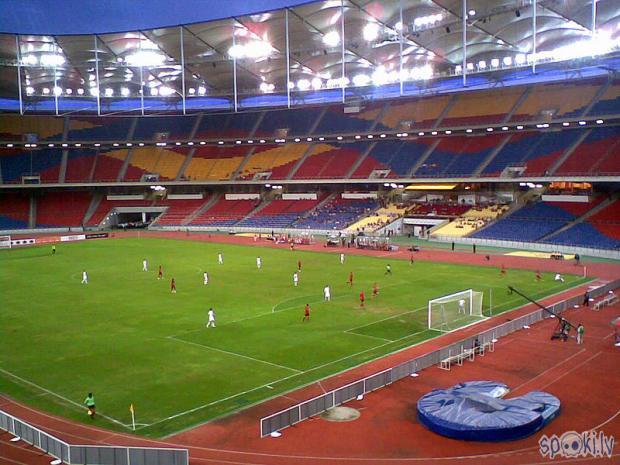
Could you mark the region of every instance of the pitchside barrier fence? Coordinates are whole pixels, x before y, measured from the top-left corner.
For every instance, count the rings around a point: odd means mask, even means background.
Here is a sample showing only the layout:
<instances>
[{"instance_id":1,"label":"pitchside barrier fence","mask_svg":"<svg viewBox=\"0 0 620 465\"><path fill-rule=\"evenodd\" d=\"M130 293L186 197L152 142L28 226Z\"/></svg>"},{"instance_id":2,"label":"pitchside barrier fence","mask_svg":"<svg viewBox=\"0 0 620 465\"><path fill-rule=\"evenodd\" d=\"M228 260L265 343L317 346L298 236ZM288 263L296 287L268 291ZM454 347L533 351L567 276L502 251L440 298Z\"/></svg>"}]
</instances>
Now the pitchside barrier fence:
<instances>
[{"instance_id":1,"label":"pitchside barrier fence","mask_svg":"<svg viewBox=\"0 0 620 465\"><path fill-rule=\"evenodd\" d=\"M120 446L81 445L73 445L59 439L35 427L4 411L0 410L0 429L8 432L57 459L71 465L189 465L189 454L187 449L130 447Z\"/></svg>"},{"instance_id":2,"label":"pitchside barrier fence","mask_svg":"<svg viewBox=\"0 0 620 465\"><path fill-rule=\"evenodd\" d=\"M549 317L545 311L540 309L533 312L504 323L439 349L362 379L356 381L263 418L260 421L260 435L264 437L319 414L329 409L354 399L358 396L366 394L425 369L436 365L455 354L472 349L477 338L480 346L487 346L494 343L498 339ZM577 296L546 307L555 313L560 313L583 302L583 296ZM597 298L620 286L620 279L589 291L591 298Z\"/></svg>"}]
</instances>

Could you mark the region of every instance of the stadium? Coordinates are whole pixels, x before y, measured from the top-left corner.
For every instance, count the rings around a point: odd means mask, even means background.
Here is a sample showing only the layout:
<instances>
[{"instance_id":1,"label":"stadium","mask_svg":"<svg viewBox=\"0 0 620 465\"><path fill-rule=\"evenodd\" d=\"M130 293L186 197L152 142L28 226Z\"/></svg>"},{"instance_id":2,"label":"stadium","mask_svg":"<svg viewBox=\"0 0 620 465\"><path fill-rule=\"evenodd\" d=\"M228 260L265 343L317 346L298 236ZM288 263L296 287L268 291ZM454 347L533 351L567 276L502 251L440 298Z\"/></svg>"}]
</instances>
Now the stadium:
<instances>
[{"instance_id":1,"label":"stadium","mask_svg":"<svg viewBox=\"0 0 620 465\"><path fill-rule=\"evenodd\" d=\"M0 464L167 465L236 464L471 464L618 463L620 454L613 441L620 436L620 156L620 3L610 0L338 0L166 1L21 0L0 5Z\"/></svg>"}]
</instances>

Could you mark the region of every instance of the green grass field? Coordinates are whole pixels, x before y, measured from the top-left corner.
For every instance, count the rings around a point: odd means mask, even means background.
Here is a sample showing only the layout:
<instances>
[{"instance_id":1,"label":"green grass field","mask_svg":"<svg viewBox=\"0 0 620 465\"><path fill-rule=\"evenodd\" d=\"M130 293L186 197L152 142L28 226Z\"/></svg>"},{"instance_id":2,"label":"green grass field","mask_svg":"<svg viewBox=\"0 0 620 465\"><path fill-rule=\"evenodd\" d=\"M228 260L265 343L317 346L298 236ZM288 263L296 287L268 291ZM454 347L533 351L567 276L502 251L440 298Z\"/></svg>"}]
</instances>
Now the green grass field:
<instances>
[{"instance_id":1,"label":"green grass field","mask_svg":"<svg viewBox=\"0 0 620 465\"><path fill-rule=\"evenodd\" d=\"M84 422L90 422L81 404L88 391L94 392L100 416L95 424L126 432L131 422L129 404L135 404L138 434L159 437L223 415L411 345L440 334L426 329L427 300L468 288L484 292L484 309L488 313L491 290L494 314L519 306L524 301L506 291L508 283L537 298L583 283L582 277L566 276L566 283L555 283L551 274L544 274L542 282L536 282L531 271L510 270L503 279L497 269L435 263L392 260L393 276L383 275L388 259L348 255L343 266L336 254L224 245L165 239L131 239L127 238L60 244L56 256L51 256L49 246L0 251L0 391L38 408ZM209 306L216 308L217 329L205 328ZM303 265L299 287L294 288L292 277L300 258ZM322 289L326 283L332 286L332 303L322 302ZM311 322L302 322L304 303L312 306ZM359 309L358 295L361 289L367 294L367 309ZM82 269L89 271L90 284L80 284ZM373 282L380 286L379 298L370 299ZM156 280L158 264L164 265L165 280ZM350 270L356 275L353 288L345 284ZM176 278L178 293L170 293L170 277ZM211 283L203 286L202 271L208 270ZM149 259L149 272L141 272L142 258ZM223 252L225 265L217 265L217 252ZM256 255L263 258L263 270L256 269Z\"/></svg>"}]
</instances>

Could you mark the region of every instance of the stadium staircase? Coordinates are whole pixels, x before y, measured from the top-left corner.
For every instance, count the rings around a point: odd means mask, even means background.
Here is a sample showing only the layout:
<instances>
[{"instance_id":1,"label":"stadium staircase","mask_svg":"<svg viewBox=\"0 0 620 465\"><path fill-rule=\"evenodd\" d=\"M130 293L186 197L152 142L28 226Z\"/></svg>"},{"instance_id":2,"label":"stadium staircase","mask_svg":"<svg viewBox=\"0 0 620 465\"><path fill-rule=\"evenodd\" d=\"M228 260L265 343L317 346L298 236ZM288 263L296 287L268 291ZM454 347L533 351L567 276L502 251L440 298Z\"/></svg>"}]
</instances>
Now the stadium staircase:
<instances>
[{"instance_id":1,"label":"stadium staircase","mask_svg":"<svg viewBox=\"0 0 620 465\"><path fill-rule=\"evenodd\" d=\"M319 210L332 201L335 197L339 195L339 193L332 193L328 195L320 202L313 208L307 211L302 215L300 215L299 219L296 221L300 221L303 220L307 218L313 213ZM320 193L317 193L317 196L320 196Z\"/></svg>"},{"instance_id":2,"label":"stadium staircase","mask_svg":"<svg viewBox=\"0 0 620 465\"><path fill-rule=\"evenodd\" d=\"M613 81L609 78L606 83L600 87L595 95L589 104L585 107L583 113L582 111L581 116L585 116L589 114L593 107L599 102L602 97L607 91L612 84Z\"/></svg>"},{"instance_id":3,"label":"stadium staircase","mask_svg":"<svg viewBox=\"0 0 620 465\"><path fill-rule=\"evenodd\" d=\"M435 121L432 126L432 129L437 129L441 124L444 119L449 113L457 102L459 96L458 94L454 94L450 99L438 117Z\"/></svg>"},{"instance_id":4,"label":"stadium staircase","mask_svg":"<svg viewBox=\"0 0 620 465\"><path fill-rule=\"evenodd\" d=\"M441 139L438 138L430 145L422 155L419 160L415 163L408 174L408 177L413 177L418 169L427 161L437 146L441 143Z\"/></svg>"},{"instance_id":5,"label":"stadium staircase","mask_svg":"<svg viewBox=\"0 0 620 465\"><path fill-rule=\"evenodd\" d=\"M558 229L540 238L539 238L537 242L547 242L554 237L576 225L582 223L599 212L603 210L620 198L620 193L616 193L609 198L603 201L580 216Z\"/></svg>"},{"instance_id":6,"label":"stadium staircase","mask_svg":"<svg viewBox=\"0 0 620 465\"><path fill-rule=\"evenodd\" d=\"M238 225L248 219L253 217L261 211L271 204L274 199L270 198L268 199L263 199L259 205L248 213L248 214L238 220L235 224L235 226Z\"/></svg>"},{"instance_id":7,"label":"stadium staircase","mask_svg":"<svg viewBox=\"0 0 620 465\"><path fill-rule=\"evenodd\" d=\"M357 170L363 163L367 158L369 154L375 146L377 142L373 142L362 152L345 176L346 179L351 179ZM389 112L390 106L389 100L382 108L377 115L370 128L369 127L369 132L375 131L377 126L383 119L385 115Z\"/></svg>"},{"instance_id":8,"label":"stadium staircase","mask_svg":"<svg viewBox=\"0 0 620 465\"><path fill-rule=\"evenodd\" d=\"M30 194L29 210L28 223L28 227L33 230L36 226L36 220L37 206L36 199L34 195Z\"/></svg>"},{"instance_id":9,"label":"stadium staircase","mask_svg":"<svg viewBox=\"0 0 620 465\"><path fill-rule=\"evenodd\" d=\"M192 147L186 156L183 162L180 167L175 179L177 181L181 180L184 176L185 172L191 161L194 155L196 150L196 146L192 146ZM192 140L194 139L199 128L202 122L204 114L200 113L196 119L189 134L189 139Z\"/></svg>"},{"instance_id":10,"label":"stadium staircase","mask_svg":"<svg viewBox=\"0 0 620 465\"><path fill-rule=\"evenodd\" d=\"M241 162L237 167L231 174L230 180L234 180L238 179L239 175L243 173L243 170L253 154L256 150L256 144L250 148ZM248 139L254 139L256 132L263 120L265 116L266 112L260 112L258 117L248 136L247 135Z\"/></svg>"},{"instance_id":11,"label":"stadium staircase","mask_svg":"<svg viewBox=\"0 0 620 465\"><path fill-rule=\"evenodd\" d=\"M122 181L125 177L129 166L133 157L133 145L128 151L120 170L118 174L117 181ZM126 141L132 141L138 121L138 117L132 118L132 121L128 133Z\"/></svg>"},{"instance_id":12,"label":"stadium staircase","mask_svg":"<svg viewBox=\"0 0 620 465\"><path fill-rule=\"evenodd\" d=\"M190 215L185 218L181 223L181 225L188 225L196 218L209 209L215 204L219 201L223 194L212 194L202 206L197 209Z\"/></svg>"},{"instance_id":13,"label":"stadium staircase","mask_svg":"<svg viewBox=\"0 0 620 465\"><path fill-rule=\"evenodd\" d=\"M61 162L59 170L59 174L58 181L60 183L64 183L66 178L66 174L68 159L68 155L69 151L66 149L62 151ZM66 142L69 129L69 118L65 115L63 122L64 126L63 127L62 142Z\"/></svg>"},{"instance_id":14,"label":"stadium staircase","mask_svg":"<svg viewBox=\"0 0 620 465\"><path fill-rule=\"evenodd\" d=\"M481 176L482 173L495 157L504 147L508 143L512 137L512 135L507 135L502 141L501 143L496 146L482 162L476 170L472 174L473 177Z\"/></svg>"},{"instance_id":15,"label":"stadium staircase","mask_svg":"<svg viewBox=\"0 0 620 465\"><path fill-rule=\"evenodd\" d=\"M288 174L285 179L287 180L291 180L299 169L303 164L312 152L315 144L310 144L307 149L294 166ZM327 106L322 109L322 110L308 132L308 134L313 134L322 119L328 110Z\"/></svg>"},{"instance_id":16,"label":"stadium staircase","mask_svg":"<svg viewBox=\"0 0 620 465\"><path fill-rule=\"evenodd\" d=\"M96 192L92 197L91 202L86 212L82 221L82 224L87 224L97 209L104 195ZM94 169L94 164L93 167Z\"/></svg>"},{"instance_id":17,"label":"stadium staircase","mask_svg":"<svg viewBox=\"0 0 620 465\"><path fill-rule=\"evenodd\" d=\"M548 174L551 175L555 174L556 170L568 159L577 148L590 134L592 130L587 130L582 133L564 152L548 169Z\"/></svg>"}]
</instances>

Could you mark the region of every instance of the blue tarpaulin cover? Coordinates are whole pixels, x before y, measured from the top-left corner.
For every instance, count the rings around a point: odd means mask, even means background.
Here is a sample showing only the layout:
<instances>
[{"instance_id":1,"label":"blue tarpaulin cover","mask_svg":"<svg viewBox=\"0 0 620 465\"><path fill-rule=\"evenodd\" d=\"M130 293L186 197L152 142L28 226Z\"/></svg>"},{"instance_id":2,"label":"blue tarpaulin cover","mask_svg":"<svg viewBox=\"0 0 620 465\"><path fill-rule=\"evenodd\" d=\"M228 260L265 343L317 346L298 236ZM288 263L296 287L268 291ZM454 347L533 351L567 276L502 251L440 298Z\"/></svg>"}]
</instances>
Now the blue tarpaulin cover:
<instances>
[{"instance_id":1,"label":"blue tarpaulin cover","mask_svg":"<svg viewBox=\"0 0 620 465\"><path fill-rule=\"evenodd\" d=\"M560 400L551 394L536 391L511 399L502 398L509 390L505 384L492 381L472 381L458 384L450 388L433 390L420 398L417 404L418 418L426 427L439 434L458 439L480 441L502 441L520 439L536 432L558 415L560 410Z\"/></svg>"}]
</instances>

